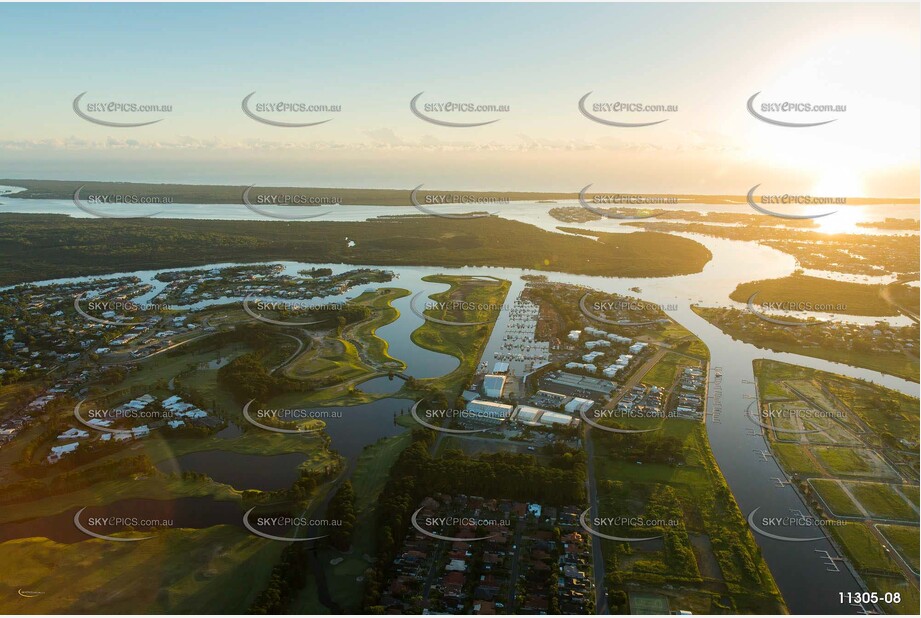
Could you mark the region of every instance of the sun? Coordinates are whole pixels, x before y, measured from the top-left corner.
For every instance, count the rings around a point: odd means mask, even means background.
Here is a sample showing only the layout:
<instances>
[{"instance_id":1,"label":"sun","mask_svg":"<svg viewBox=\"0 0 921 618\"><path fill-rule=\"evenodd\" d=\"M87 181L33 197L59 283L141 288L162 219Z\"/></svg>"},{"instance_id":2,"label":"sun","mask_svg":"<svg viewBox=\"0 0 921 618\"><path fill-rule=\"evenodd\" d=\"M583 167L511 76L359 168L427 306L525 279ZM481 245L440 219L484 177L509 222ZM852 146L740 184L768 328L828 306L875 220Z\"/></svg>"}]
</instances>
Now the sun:
<instances>
[{"instance_id":1,"label":"sun","mask_svg":"<svg viewBox=\"0 0 921 618\"><path fill-rule=\"evenodd\" d=\"M812 195L816 197L863 197L863 185L859 176L850 170L839 168L832 170L826 171L812 190Z\"/></svg>"},{"instance_id":2,"label":"sun","mask_svg":"<svg viewBox=\"0 0 921 618\"><path fill-rule=\"evenodd\" d=\"M858 233L861 231L858 224L865 221L866 219L863 207L858 206L840 205L835 205L827 208L836 212L827 216L813 219L818 226L817 231L826 234Z\"/></svg>"},{"instance_id":3,"label":"sun","mask_svg":"<svg viewBox=\"0 0 921 618\"><path fill-rule=\"evenodd\" d=\"M834 170L827 170L814 187L811 195L815 197L828 198L851 198L863 196L863 189L860 177L851 170L837 166ZM819 217L814 220L818 226L817 231L827 234L856 233L860 230L857 224L865 220L864 208L845 203L843 204L830 204L813 207L820 209L824 212L835 211L830 215Z\"/></svg>"}]
</instances>

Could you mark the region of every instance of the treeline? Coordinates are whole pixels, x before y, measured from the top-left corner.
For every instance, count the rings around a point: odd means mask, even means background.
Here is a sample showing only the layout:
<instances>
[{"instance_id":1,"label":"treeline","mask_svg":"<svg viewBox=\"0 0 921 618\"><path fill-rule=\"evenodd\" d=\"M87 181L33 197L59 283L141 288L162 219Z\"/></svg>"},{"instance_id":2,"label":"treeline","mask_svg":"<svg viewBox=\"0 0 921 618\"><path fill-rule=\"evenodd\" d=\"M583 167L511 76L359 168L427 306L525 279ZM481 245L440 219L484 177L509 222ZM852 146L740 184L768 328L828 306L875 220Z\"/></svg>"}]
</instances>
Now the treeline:
<instances>
[{"instance_id":1,"label":"treeline","mask_svg":"<svg viewBox=\"0 0 921 618\"><path fill-rule=\"evenodd\" d=\"M340 525L330 527L329 536L331 545L340 551L347 551L351 544L351 540L357 518L355 502L356 497L351 482L346 479L332 498L327 508L326 519L332 521L340 522Z\"/></svg>"},{"instance_id":2,"label":"treeline","mask_svg":"<svg viewBox=\"0 0 921 618\"><path fill-rule=\"evenodd\" d=\"M314 551L313 543L304 543L294 542L285 548L278 563L274 566L266 587L256 598L249 609L249 614L276 614L287 613L293 601L308 583L310 568L309 552ZM342 551L348 550L356 518L355 507L355 495L350 482L345 481L330 501L326 514L326 519L342 521L343 526L331 526L327 531L330 544ZM290 491L298 494L310 487L310 494L315 486L314 482L322 480L329 475L312 474L303 476ZM244 492L244 503L249 492Z\"/></svg>"},{"instance_id":3,"label":"treeline","mask_svg":"<svg viewBox=\"0 0 921 618\"><path fill-rule=\"evenodd\" d=\"M280 560L273 568L267 586L258 596L249 609L249 613L262 615L271 614L275 615L285 613L289 609L292 602L307 583L310 569L308 552L312 551L303 543L291 543L282 552Z\"/></svg>"},{"instance_id":4,"label":"treeline","mask_svg":"<svg viewBox=\"0 0 921 618\"><path fill-rule=\"evenodd\" d=\"M561 444L554 445L548 452L552 456L548 465L541 465L533 455L500 453L473 458L465 456L461 451L448 451L444 459L434 459L428 451L435 439L434 431L417 429L412 432L412 444L404 450L392 467L389 479L379 497L376 515L377 561L368 572L364 603L366 609L371 611L379 601L388 570L405 537L412 514L422 499L435 493L462 494L539 502L552 505L580 504L585 502L586 465L584 452L570 449Z\"/></svg>"},{"instance_id":5,"label":"treeline","mask_svg":"<svg viewBox=\"0 0 921 618\"><path fill-rule=\"evenodd\" d=\"M32 478L19 481L0 487L0 504L12 504L49 496L67 493L95 485L97 483L153 471L154 467L146 454L120 459L117 466L103 464L76 471L65 472L56 476L47 482Z\"/></svg>"}]
</instances>

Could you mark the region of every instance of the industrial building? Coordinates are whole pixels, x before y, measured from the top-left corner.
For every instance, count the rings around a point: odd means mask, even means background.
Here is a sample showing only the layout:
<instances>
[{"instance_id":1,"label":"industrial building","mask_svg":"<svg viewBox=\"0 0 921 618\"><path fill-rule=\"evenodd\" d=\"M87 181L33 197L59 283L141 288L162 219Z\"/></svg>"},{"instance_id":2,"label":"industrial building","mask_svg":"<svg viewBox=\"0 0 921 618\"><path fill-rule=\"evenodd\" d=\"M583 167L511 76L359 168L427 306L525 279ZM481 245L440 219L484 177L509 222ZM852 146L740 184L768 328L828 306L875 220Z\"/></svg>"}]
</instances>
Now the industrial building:
<instances>
[{"instance_id":1,"label":"industrial building","mask_svg":"<svg viewBox=\"0 0 921 618\"><path fill-rule=\"evenodd\" d=\"M483 384L483 388L484 394L488 397L499 399L502 396L506 381L506 377L504 375L488 374L484 377Z\"/></svg>"},{"instance_id":2,"label":"industrial building","mask_svg":"<svg viewBox=\"0 0 921 618\"><path fill-rule=\"evenodd\" d=\"M573 397L564 407L565 411L571 414L577 414L589 411L595 403L593 400L577 397Z\"/></svg>"},{"instance_id":3,"label":"industrial building","mask_svg":"<svg viewBox=\"0 0 921 618\"><path fill-rule=\"evenodd\" d=\"M461 417L473 420L481 420L499 422L506 420L512 414L513 408L511 405L477 399L472 401L468 402L465 408L465 412Z\"/></svg>"}]
</instances>

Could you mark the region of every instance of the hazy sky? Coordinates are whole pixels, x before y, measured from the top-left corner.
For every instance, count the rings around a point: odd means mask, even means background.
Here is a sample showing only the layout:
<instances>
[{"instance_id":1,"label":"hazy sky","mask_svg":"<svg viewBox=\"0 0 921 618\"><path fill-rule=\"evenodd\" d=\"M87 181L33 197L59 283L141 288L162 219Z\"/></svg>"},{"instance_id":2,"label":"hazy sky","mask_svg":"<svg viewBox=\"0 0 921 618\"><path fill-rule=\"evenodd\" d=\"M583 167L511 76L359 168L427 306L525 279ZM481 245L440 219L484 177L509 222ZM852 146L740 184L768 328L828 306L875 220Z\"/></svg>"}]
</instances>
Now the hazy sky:
<instances>
[{"instance_id":1,"label":"hazy sky","mask_svg":"<svg viewBox=\"0 0 921 618\"><path fill-rule=\"evenodd\" d=\"M761 182L763 191L910 197L919 196L921 53L918 5L673 4L335 5L33 5L0 5L3 87L0 91L0 177L11 177L405 188L412 187L575 191L591 182L600 191L742 193ZM832 124L807 128L778 127L755 119L746 111L746 100L761 90L757 103L792 101L846 106L846 112L774 115L777 119L803 122L836 118ZM76 116L72 100L83 91L85 104L112 101L173 106L171 113L94 115L116 121L164 120L136 129L99 126ZM241 98L255 91L252 103L279 101L342 106L339 113L262 114L288 123L334 119L313 128L281 128L257 123L241 111ZM508 113L428 114L451 122L500 121L475 128L452 128L424 122L410 112L409 100L424 90L420 104L446 101L509 105ZM589 101L678 105L675 113L596 113L606 119L631 122L669 119L658 126L623 128L594 123L579 112L577 101L591 90Z\"/></svg>"}]
</instances>

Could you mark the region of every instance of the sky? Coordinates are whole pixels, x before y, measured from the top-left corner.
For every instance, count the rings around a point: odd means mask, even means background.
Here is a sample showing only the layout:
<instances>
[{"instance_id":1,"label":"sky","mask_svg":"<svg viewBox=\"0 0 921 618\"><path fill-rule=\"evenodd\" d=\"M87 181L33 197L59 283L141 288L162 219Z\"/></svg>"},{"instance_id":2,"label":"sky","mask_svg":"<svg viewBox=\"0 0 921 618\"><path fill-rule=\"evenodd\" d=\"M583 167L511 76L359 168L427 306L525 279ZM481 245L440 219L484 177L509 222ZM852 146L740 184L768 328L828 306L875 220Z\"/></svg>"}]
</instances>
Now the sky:
<instances>
[{"instance_id":1,"label":"sky","mask_svg":"<svg viewBox=\"0 0 921 618\"><path fill-rule=\"evenodd\" d=\"M0 4L0 75L0 177L122 181L353 187L576 191L590 183L596 191L743 194L758 183L762 192L844 196L918 197L921 151L921 51L918 4L157 4ZM254 91L250 106L278 101L342 107L336 112L260 112L261 117L282 122L331 122L309 127L279 127L255 121L241 110L242 98ZM792 128L761 121L747 112L746 101L760 91L755 104L789 102L845 106L845 112L762 112L767 118L798 123L835 120L820 126ZM169 112L91 113L87 105L112 102L169 105ZM504 112L425 112L425 103L455 102L509 106ZM677 112L608 112L593 105L616 102L677 106ZM74 98L86 92L78 107L93 118L119 122L162 121L142 127L106 127L81 118L73 110ZM410 100L421 91L418 108L431 118L451 122L497 122L477 127L450 127L424 121L410 111ZM616 127L591 120L579 112L578 102L588 92L587 109L604 120L633 123L664 122L646 127Z\"/></svg>"}]
</instances>

